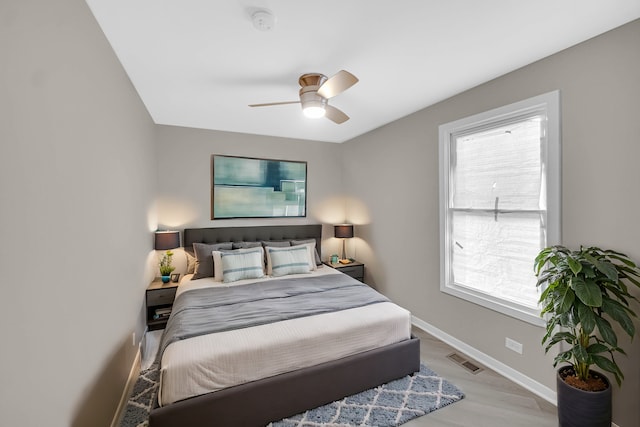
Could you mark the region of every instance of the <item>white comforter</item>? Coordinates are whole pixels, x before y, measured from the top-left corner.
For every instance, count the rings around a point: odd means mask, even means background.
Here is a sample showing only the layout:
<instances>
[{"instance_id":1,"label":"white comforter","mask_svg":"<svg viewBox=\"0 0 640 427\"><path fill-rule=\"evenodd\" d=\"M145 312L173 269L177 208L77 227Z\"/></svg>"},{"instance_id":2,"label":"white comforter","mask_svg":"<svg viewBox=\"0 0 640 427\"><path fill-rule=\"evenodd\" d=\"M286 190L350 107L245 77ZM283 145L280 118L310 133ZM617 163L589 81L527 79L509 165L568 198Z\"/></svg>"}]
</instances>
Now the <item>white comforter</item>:
<instances>
[{"instance_id":1,"label":"white comforter","mask_svg":"<svg viewBox=\"0 0 640 427\"><path fill-rule=\"evenodd\" d=\"M173 343L167 347L162 357L159 398L160 405L165 405L194 396L330 361L404 340L410 337L410 312L392 303L382 303L342 311L294 319L270 324L200 336ZM177 294L197 288L212 286L230 286L209 279L190 280L190 274L181 281ZM333 269L322 267L308 275L342 274ZM235 282L229 285L240 286L257 280ZM305 275L295 275L290 277L299 278Z\"/></svg>"}]
</instances>

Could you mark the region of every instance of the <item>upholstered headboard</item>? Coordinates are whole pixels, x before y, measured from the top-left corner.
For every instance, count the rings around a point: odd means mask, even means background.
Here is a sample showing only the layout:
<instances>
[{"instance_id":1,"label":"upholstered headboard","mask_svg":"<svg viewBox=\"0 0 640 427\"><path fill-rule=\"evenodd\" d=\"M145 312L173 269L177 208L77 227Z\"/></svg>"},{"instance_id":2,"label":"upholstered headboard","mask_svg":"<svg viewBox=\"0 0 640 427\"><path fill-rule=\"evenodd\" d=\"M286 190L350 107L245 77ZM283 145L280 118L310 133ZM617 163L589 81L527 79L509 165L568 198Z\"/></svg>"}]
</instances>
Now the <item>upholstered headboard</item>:
<instances>
[{"instance_id":1,"label":"upholstered headboard","mask_svg":"<svg viewBox=\"0 0 640 427\"><path fill-rule=\"evenodd\" d=\"M201 228L188 228L184 230L184 244L185 250L191 251L194 243L206 243L211 244L225 242L283 240L303 240L312 238L316 240L316 249L321 257L322 224L312 224L310 225L259 226L237 227Z\"/></svg>"}]
</instances>

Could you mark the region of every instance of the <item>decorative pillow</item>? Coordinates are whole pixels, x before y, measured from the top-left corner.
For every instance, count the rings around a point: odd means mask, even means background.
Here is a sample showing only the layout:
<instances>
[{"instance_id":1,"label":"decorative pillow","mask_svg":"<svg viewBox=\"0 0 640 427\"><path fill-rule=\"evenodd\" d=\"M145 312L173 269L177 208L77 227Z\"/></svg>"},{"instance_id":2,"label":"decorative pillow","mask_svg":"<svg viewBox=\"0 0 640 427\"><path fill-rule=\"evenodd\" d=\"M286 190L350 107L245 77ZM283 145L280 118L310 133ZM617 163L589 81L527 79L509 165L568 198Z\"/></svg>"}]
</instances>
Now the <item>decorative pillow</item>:
<instances>
[{"instance_id":1,"label":"decorative pillow","mask_svg":"<svg viewBox=\"0 0 640 427\"><path fill-rule=\"evenodd\" d=\"M257 241L253 242L246 242L243 241L239 242L233 242L233 249L241 249L258 247L262 247L262 243Z\"/></svg>"},{"instance_id":2,"label":"decorative pillow","mask_svg":"<svg viewBox=\"0 0 640 427\"><path fill-rule=\"evenodd\" d=\"M194 255L187 251L185 251L185 253L187 260L187 270L186 274L194 274L195 270L195 267L196 259Z\"/></svg>"},{"instance_id":3,"label":"decorative pillow","mask_svg":"<svg viewBox=\"0 0 640 427\"><path fill-rule=\"evenodd\" d=\"M268 258L268 253L266 249L268 247L289 247L291 246L290 241L277 241L273 240L275 241L262 241L261 243L264 249L265 253L265 257L264 261L268 268L269 263ZM271 274L270 270L266 273L269 275Z\"/></svg>"},{"instance_id":4,"label":"decorative pillow","mask_svg":"<svg viewBox=\"0 0 640 427\"><path fill-rule=\"evenodd\" d=\"M214 281L221 282L223 281L223 273L222 258L221 254L224 252L229 253L242 253L247 251L247 249L254 249L252 248L248 248L246 249L239 249L229 250L213 251L212 253L214 265L214 275L213 277ZM258 241L258 247L262 253L264 250ZM263 271L264 269L264 263L263 265Z\"/></svg>"},{"instance_id":5,"label":"decorative pillow","mask_svg":"<svg viewBox=\"0 0 640 427\"><path fill-rule=\"evenodd\" d=\"M212 251L214 269L214 273L213 277L214 281L221 282L222 282L223 278L223 270L221 256L221 251Z\"/></svg>"},{"instance_id":6,"label":"decorative pillow","mask_svg":"<svg viewBox=\"0 0 640 427\"><path fill-rule=\"evenodd\" d=\"M197 243L193 243L193 246L196 259L193 279L194 280L206 277L214 277L214 271L212 251L225 249L232 250L232 242L226 242L224 243L211 244Z\"/></svg>"},{"instance_id":7,"label":"decorative pillow","mask_svg":"<svg viewBox=\"0 0 640 427\"><path fill-rule=\"evenodd\" d=\"M316 246L316 240L314 239L306 239L304 240L291 240L291 245L294 246L301 245L299 244L313 243L314 247L314 252L315 262L317 266L322 265L322 262L317 249Z\"/></svg>"},{"instance_id":8,"label":"decorative pillow","mask_svg":"<svg viewBox=\"0 0 640 427\"><path fill-rule=\"evenodd\" d=\"M270 257L270 253L269 249L273 248L284 249L288 248L289 246L288 247L282 246L264 246L264 254L266 270L266 274L270 276L271 274L272 276L272 267Z\"/></svg>"},{"instance_id":9,"label":"decorative pillow","mask_svg":"<svg viewBox=\"0 0 640 427\"><path fill-rule=\"evenodd\" d=\"M250 279L264 277L263 262L263 248L254 248L252 249L243 249L232 251L221 251L223 282L227 283L237 281L243 279Z\"/></svg>"},{"instance_id":10,"label":"decorative pillow","mask_svg":"<svg viewBox=\"0 0 640 427\"><path fill-rule=\"evenodd\" d=\"M308 247L302 245L288 248L281 248L267 247L267 251L269 255L269 259L271 263L271 269L273 277L278 277L293 274L309 273L309 252Z\"/></svg>"},{"instance_id":11,"label":"decorative pillow","mask_svg":"<svg viewBox=\"0 0 640 427\"><path fill-rule=\"evenodd\" d=\"M308 252L308 258L309 268L312 272L313 271L317 270L317 267L315 257L315 241L311 242L313 243L308 243L302 244L292 245L292 247L303 246L301 247L306 247Z\"/></svg>"}]
</instances>

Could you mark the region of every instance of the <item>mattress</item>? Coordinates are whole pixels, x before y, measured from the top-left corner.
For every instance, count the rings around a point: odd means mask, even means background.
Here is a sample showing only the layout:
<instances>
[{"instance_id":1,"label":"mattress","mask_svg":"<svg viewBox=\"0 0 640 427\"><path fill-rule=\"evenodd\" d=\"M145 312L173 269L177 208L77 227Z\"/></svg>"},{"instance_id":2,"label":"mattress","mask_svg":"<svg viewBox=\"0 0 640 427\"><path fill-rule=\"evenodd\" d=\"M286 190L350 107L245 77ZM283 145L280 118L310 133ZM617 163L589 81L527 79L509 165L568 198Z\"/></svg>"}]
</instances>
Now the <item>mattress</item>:
<instances>
[{"instance_id":1,"label":"mattress","mask_svg":"<svg viewBox=\"0 0 640 427\"><path fill-rule=\"evenodd\" d=\"M161 406L192 397L334 360L408 339L411 331L410 312L390 302L385 302L357 308L287 320L269 324L199 336L170 344L163 353L161 361L160 389L158 399ZM191 280L189 275L182 280L177 293L187 292L192 289L213 286L242 286L257 280L250 280L224 284L208 279ZM333 269L324 267L307 275L343 274ZM288 276L298 280L305 275ZM258 281L271 280L267 278Z\"/></svg>"}]
</instances>

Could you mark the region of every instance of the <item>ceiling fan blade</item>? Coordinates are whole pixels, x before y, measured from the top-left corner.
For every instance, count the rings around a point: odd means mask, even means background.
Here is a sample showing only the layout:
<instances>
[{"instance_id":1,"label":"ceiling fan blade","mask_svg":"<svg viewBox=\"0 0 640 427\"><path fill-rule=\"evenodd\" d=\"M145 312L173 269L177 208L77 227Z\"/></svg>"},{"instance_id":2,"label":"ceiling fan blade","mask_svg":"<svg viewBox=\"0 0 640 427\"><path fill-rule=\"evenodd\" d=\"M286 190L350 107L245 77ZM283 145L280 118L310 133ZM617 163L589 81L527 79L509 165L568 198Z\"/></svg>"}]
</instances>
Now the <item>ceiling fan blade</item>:
<instances>
[{"instance_id":1,"label":"ceiling fan blade","mask_svg":"<svg viewBox=\"0 0 640 427\"><path fill-rule=\"evenodd\" d=\"M331 98L343 92L358 82L358 78L352 74L344 70L341 70L321 85L317 92L321 96L327 99Z\"/></svg>"},{"instance_id":2,"label":"ceiling fan blade","mask_svg":"<svg viewBox=\"0 0 640 427\"><path fill-rule=\"evenodd\" d=\"M330 105L325 105L325 117L331 120L337 124L343 123L350 118L345 113L338 109Z\"/></svg>"},{"instance_id":3,"label":"ceiling fan blade","mask_svg":"<svg viewBox=\"0 0 640 427\"><path fill-rule=\"evenodd\" d=\"M259 107L270 106L279 105L294 104L298 104L301 102L299 101L287 101L283 102L276 102L270 103L256 104L252 104L248 106L250 107Z\"/></svg>"}]
</instances>

